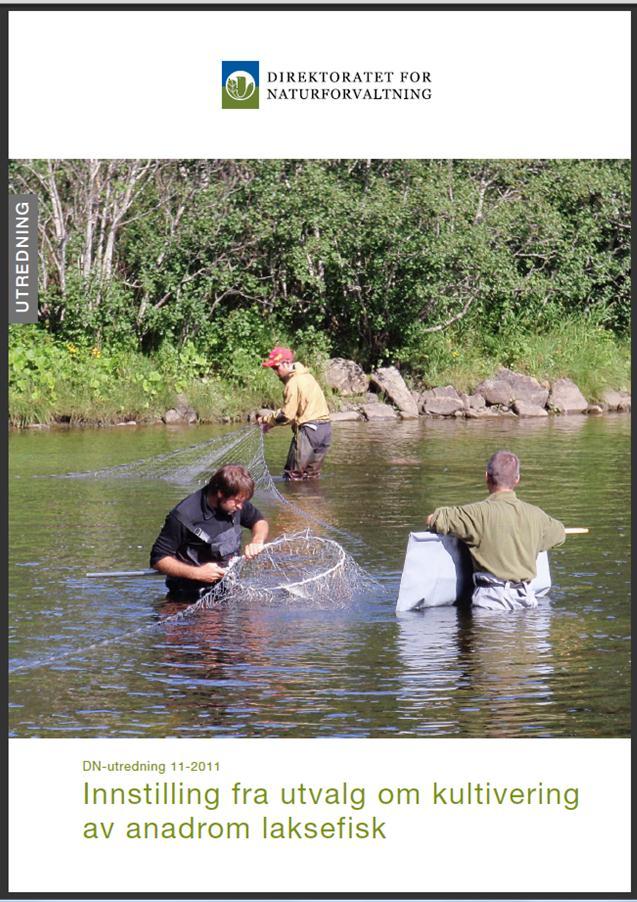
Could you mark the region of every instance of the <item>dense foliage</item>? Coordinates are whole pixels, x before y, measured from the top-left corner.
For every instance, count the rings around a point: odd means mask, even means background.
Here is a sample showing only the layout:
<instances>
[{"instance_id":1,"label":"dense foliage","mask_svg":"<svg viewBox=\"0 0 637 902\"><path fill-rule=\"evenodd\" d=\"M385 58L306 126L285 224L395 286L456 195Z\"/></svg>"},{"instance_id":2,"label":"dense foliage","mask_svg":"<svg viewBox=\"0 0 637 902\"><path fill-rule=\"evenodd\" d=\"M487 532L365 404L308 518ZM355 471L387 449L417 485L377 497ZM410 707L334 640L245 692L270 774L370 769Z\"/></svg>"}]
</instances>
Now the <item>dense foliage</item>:
<instances>
[{"instance_id":1,"label":"dense foliage","mask_svg":"<svg viewBox=\"0 0 637 902\"><path fill-rule=\"evenodd\" d=\"M202 370L244 374L275 339L314 344L335 355L352 356L365 366L400 361L404 369L423 370L439 333L485 341L504 335L547 332L569 316L587 317L621 335L629 326L630 170L628 161L114 161L38 161L13 164L12 189L37 192L41 205L41 324L54 337L83 346L169 354L184 348L202 358Z\"/></svg>"},{"instance_id":2,"label":"dense foliage","mask_svg":"<svg viewBox=\"0 0 637 902\"><path fill-rule=\"evenodd\" d=\"M452 383L468 390L502 363L543 378L571 376L591 398L607 387L629 386L630 239L630 168L625 161L213 161L19 161L11 165L11 190L37 193L40 203L40 319L37 327L11 326L9 357L11 418L16 424L57 419L88 422L154 417L185 392L203 418L233 417L254 405L275 402L280 390L271 374L260 369L258 362L274 343L290 343L320 376L320 361L329 355L352 357L368 369L381 363L395 363L417 385Z\"/></svg>"}]
</instances>

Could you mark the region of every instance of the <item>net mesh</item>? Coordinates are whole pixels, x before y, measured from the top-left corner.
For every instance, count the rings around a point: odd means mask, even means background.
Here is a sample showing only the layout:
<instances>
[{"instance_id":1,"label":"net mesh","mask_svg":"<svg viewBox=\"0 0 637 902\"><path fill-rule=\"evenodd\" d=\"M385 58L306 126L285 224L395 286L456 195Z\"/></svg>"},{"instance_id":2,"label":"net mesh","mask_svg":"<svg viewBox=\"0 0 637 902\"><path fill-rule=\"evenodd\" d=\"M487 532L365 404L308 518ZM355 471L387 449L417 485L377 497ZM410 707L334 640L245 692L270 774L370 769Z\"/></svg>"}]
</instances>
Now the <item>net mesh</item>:
<instances>
[{"instance_id":1,"label":"net mesh","mask_svg":"<svg viewBox=\"0 0 637 902\"><path fill-rule=\"evenodd\" d=\"M319 534L308 527L300 531L280 536L266 546L261 554L249 561L242 557L234 560L225 577L195 604L194 609L211 606L230 601L257 601L270 604L311 603L315 606L341 606L356 593L375 581L353 558L337 540ZM249 470L255 482L256 491L274 503L285 506L299 525L311 523L313 528L356 541L354 537L330 524L286 498L278 489L267 466L262 432L258 427L248 426L217 438L163 454L121 465L85 472L64 474L67 478L164 480L194 489L204 483L214 471L227 464L241 464Z\"/></svg>"},{"instance_id":2,"label":"net mesh","mask_svg":"<svg viewBox=\"0 0 637 902\"><path fill-rule=\"evenodd\" d=\"M345 603L358 590L362 589L370 578L338 542L312 534L309 529L299 533L284 535L268 545L259 556L251 560L240 558L233 563L223 580L200 600L199 604L205 607L229 599L240 601L280 604L311 600L316 606L332 606Z\"/></svg>"}]
</instances>

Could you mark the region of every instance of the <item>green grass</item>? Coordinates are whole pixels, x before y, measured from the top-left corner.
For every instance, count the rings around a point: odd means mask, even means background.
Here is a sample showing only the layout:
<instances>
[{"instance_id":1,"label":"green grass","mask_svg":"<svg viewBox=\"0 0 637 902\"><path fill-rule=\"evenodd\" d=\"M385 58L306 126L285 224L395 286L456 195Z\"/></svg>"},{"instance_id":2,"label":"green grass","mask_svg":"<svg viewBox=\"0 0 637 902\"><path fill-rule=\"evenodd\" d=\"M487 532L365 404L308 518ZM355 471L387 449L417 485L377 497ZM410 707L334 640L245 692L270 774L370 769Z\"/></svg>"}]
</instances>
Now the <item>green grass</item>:
<instances>
[{"instance_id":1,"label":"green grass","mask_svg":"<svg viewBox=\"0 0 637 902\"><path fill-rule=\"evenodd\" d=\"M238 357L233 356L234 372L230 375L204 373L210 362L202 356L157 355L149 357L133 351L107 351L54 342L50 337L24 331L15 334L10 351L9 407L11 424L16 427L63 422L92 425L110 424L125 420L152 423L177 404L178 395L185 396L203 422L240 421L255 408L280 406L282 385L271 371L260 367L258 356L245 354L238 370ZM606 388L630 390L630 345L628 339L620 339L602 327L582 319L565 319L547 332L524 334L520 331L497 335L466 331L429 334L399 352L397 358L410 384L421 386L454 385L458 390L472 392L476 385L503 365L545 381L567 377L576 382L588 400L597 400ZM322 361L326 354L314 344L314 356L309 345L299 356L321 380ZM338 408L338 396L323 385L330 407Z\"/></svg>"},{"instance_id":2,"label":"green grass","mask_svg":"<svg viewBox=\"0 0 637 902\"><path fill-rule=\"evenodd\" d=\"M470 392L484 379L492 375L502 366L533 376L540 381L553 381L559 378L571 378L589 400L598 400L606 388L630 390L630 343L628 338L621 339L602 327L582 319L563 319L549 331L534 334L515 332L495 336L467 332L463 334L441 333L427 336L420 346L403 352L403 361L411 371L411 378L414 383L430 387L451 384L461 391Z\"/></svg>"}]
</instances>

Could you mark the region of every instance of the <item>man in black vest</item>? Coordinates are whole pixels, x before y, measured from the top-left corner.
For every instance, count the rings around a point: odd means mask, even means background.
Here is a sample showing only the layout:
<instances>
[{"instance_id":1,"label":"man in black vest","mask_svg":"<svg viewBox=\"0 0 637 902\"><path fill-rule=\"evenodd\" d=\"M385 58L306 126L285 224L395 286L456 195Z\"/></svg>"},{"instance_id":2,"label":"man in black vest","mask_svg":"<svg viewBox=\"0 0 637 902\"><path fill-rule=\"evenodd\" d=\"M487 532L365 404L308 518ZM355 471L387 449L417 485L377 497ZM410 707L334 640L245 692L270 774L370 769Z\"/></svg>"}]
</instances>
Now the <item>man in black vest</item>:
<instances>
[{"instance_id":1,"label":"man in black vest","mask_svg":"<svg viewBox=\"0 0 637 902\"><path fill-rule=\"evenodd\" d=\"M247 468L237 465L226 465L213 474L208 485L182 500L168 515L162 529L151 550L150 566L167 576L166 584L172 595L187 600L194 600L222 578L231 559L240 553L242 527L251 530L251 539L242 552L248 560L262 552L268 533L268 524L260 512L249 500L254 494L254 481Z\"/></svg>"}]
</instances>

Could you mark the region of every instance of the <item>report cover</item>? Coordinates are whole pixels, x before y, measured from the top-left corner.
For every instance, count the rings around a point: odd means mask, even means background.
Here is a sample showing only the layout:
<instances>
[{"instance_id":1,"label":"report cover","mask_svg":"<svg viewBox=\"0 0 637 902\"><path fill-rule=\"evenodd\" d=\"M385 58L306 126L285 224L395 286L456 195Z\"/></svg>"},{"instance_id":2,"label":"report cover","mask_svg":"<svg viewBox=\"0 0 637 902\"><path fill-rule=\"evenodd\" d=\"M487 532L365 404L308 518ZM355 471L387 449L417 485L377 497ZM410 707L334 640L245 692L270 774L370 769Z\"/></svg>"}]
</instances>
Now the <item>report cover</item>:
<instances>
[{"instance_id":1,"label":"report cover","mask_svg":"<svg viewBox=\"0 0 637 902\"><path fill-rule=\"evenodd\" d=\"M61 896L401 895L630 893L630 8L234 6L209 7L11 7L3 13L7 27L8 521L7 863L3 889L9 898Z\"/></svg>"}]
</instances>

